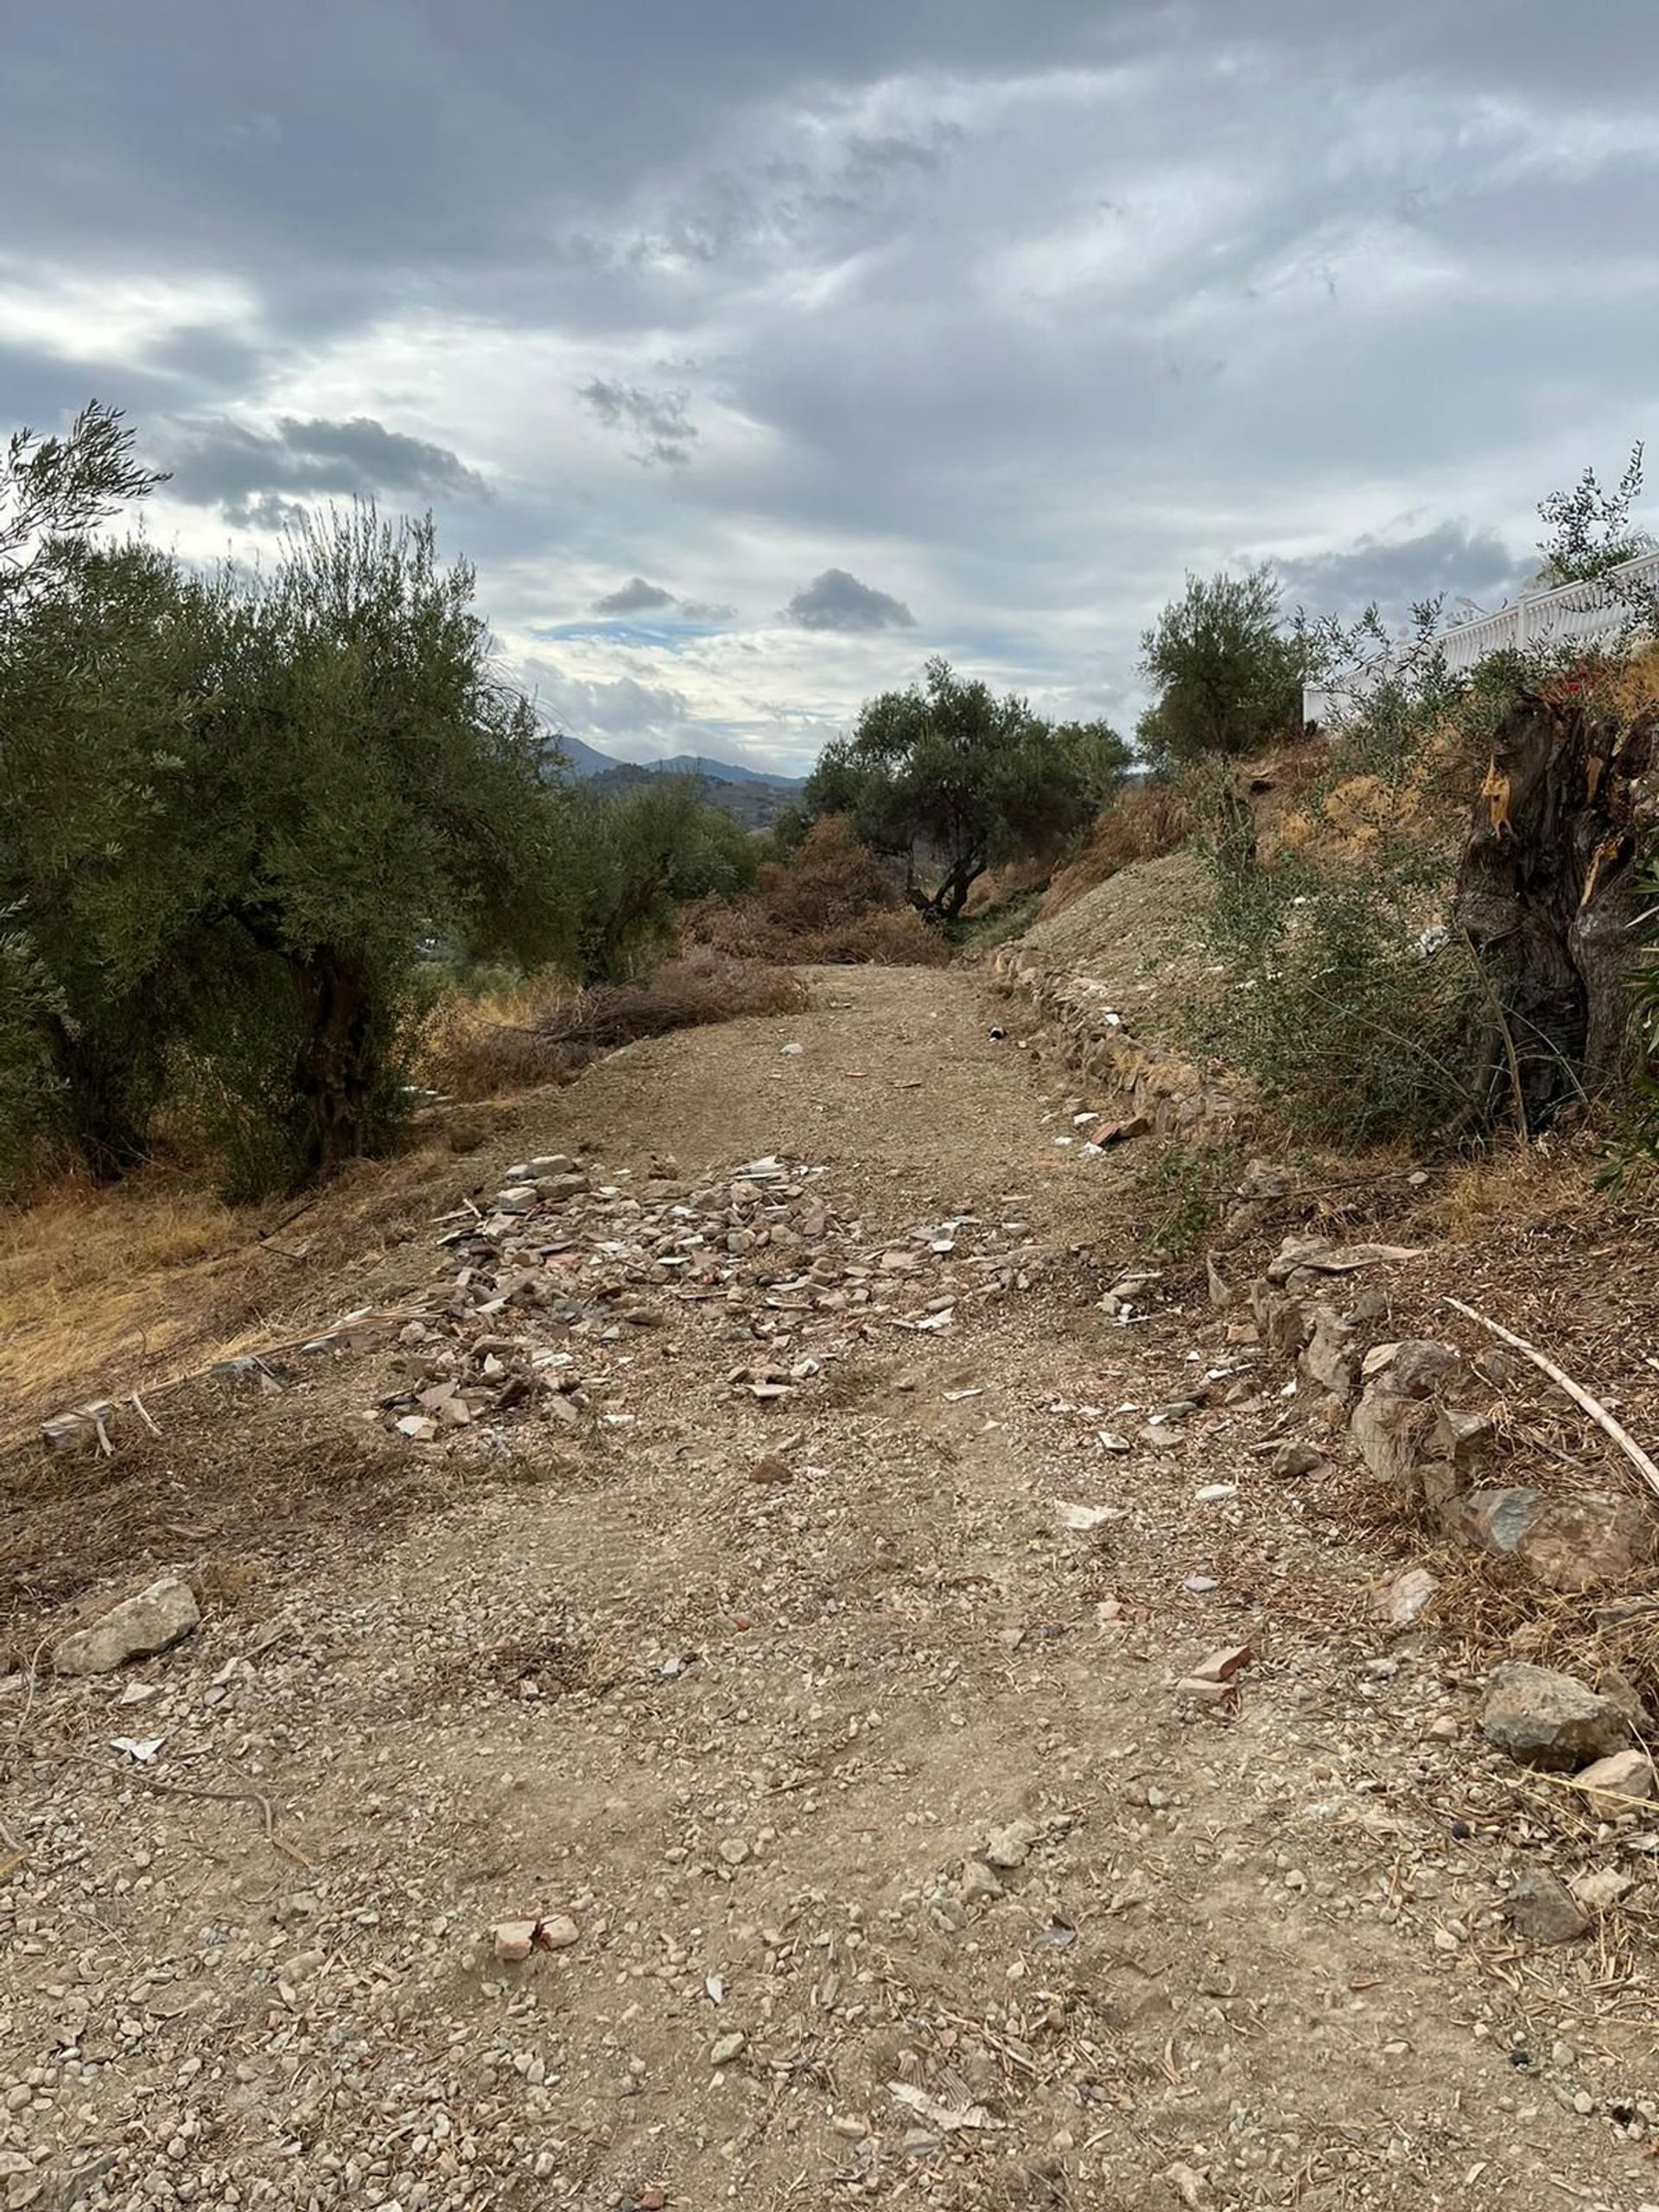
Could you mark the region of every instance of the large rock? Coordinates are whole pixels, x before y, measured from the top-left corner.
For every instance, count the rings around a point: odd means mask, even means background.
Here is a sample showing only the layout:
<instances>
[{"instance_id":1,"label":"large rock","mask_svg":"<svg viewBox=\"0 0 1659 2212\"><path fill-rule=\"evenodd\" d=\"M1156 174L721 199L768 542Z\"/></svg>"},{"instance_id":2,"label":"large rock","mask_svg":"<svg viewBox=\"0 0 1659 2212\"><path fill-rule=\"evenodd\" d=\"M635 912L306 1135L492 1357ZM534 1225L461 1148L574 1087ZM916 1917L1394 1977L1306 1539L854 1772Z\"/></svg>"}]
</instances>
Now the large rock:
<instances>
[{"instance_id":1,"label":"large rock","mask_svg":"<svg viewBox=\"0 0 1659 2212\"><path fill-rule=\"evenodd\" d=\"M1504 1912L1519 1936L1537 1945L1556 1945L1578 1940L1589 1931L1588 1916L1557 1878L1543 1870L1529 1869L1519 1874L1504 1902Z\"/></svg>"},{"instance_id":2,"label":"large rock","mask_svg":"<svg viewBox=\"0 0 1659 2212\"><path fill-rule=\"evenodd\" d=\"M1461 1364L1456 1348L1438 1340L1408 1339L1395 1345L1384 1371L1388 1386L1399 1395L1426 1399L1437 1394L1454 1377Z\"/></svg>"},{"instance_id":3,"label":"large rock","mask_svg":"<svg viewBox=\"0 0 1659 2212\"><path fill-rule=\"evenodd\" d=\"M1545 1770L1574 1770L1624 1749L1630 1734L1628 1719L1613 1703L1573 1676L1522 1662L1505 1662L1492 1675L1482 1717L1483 1731L1488 1742L1521 1764Z\"/></svg>"},{"instance_id":4,"label":"large rock","mask_svg":"<svg viewBox=\"0 0 1659 2212\"><path fill-rule=\"evenodd\" d=\"M1649 1800L1655 1794L1655 1771L1651 1759L1643 1750L1629 1749L1599 1760L1574 1777L1574 1786L1592 1793L1606 1793L1617 1797L1642 1801Z\"/></svg>"},{"instance_id":5,"label":"large rock","mask_svg":"<svg viewBox=\"0 0 1659 2212\"><path fill-rule=\"evenodd\" d=\"M134 1597L118 1604L88 1627L65 1637L54 1649L53 1662L57 1674L83 1675L110 1671L131 1660L162 1651L175 1644L198 1625L201 1615L191 1586L179 1577L163 1577Z\"/></svg>"},{"instance_id":6,"label":"large rock","mask_svg":"<svg viewBox=\"0 0 1659 2212\"><path fill-rule=\"evenodd\" d=\"M1295 1359L1308 1341L1313 1325L1308 1309L1301 1300L1276 1290L1259 1278L1250 1285L1249 1305L1262 1344L1283 1357Z\"/></svg>"},{"instance_id":7,"label":"large rock","mask_svg":"<svg viewBox=\"0 0 1659 2212\"><path fill-rule=\"evenodd\" d=\"M1556 1592L1578 1592L1618 1586L1651 1561L1655 1548L1654 1528L1648 1512L1632 1498L1611 1493L1586 1493L1555 1498L1524 1486L1477 1490L1462 1501L1459 1528L1470 1541L1493 1556L1512 1560L1529 1579Z\"/></svg>"},{"instance_id":8,"label":"large rock","mask_svg":"<svg viewBox=\"0 0 1659 2212\"><path fill-rule=\"evenodd\" d=\"M1313 1327L1311 1336L1300 1356L1300 1365L1304 1374L1345 1405L1352 1399L1358 1378L1360 1351L1353 1323L1330 1303L1320 1301L1312 1307Z\"/></svg>"},{"instance_id":9,"label":"large rock","mask_svg":"<svg viewBox=\"0 0 1659 2212\"><path fill-rule=\"evenodd\" d=\"M1353 1440L1369 1471L1380 1481L1414 1493L1418 1487L1417 1471L1423 1459L1432 1453L1435 1408L1424 1402L1396 1394L1380 1382L1374 1382L1364 1390L1350 1423Z\"/></svg>"}]
</instances>

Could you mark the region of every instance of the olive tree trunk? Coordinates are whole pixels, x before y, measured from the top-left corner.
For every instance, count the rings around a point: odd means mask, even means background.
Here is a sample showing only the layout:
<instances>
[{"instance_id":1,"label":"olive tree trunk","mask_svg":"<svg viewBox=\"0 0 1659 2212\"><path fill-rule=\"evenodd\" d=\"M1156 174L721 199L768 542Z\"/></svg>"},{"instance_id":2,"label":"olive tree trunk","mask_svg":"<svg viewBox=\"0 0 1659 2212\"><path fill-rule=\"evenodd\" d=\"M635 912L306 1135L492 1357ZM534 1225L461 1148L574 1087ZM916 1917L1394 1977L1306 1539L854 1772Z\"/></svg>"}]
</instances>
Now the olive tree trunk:
<instances>
[{"instance_id":1,"label":"olive tree trunk","mask_svg":"<svg viewBox=\"0 0 1659 2212\"><path fill-rule=\"evenodd\" d=\"M1625 724L1571 702L1525 695L1500 726L1458 872L1452 919L1479 963L1484 993L1473 1056L1478 1091L1493 1116L1536 1132L1570 1104L1613 1096L1634 1078L1637 1043L1631 985L1639 949L1632 926L1640 910L1637 809L1653 755L1654 715Z\"/></svg>"}]
</instances>

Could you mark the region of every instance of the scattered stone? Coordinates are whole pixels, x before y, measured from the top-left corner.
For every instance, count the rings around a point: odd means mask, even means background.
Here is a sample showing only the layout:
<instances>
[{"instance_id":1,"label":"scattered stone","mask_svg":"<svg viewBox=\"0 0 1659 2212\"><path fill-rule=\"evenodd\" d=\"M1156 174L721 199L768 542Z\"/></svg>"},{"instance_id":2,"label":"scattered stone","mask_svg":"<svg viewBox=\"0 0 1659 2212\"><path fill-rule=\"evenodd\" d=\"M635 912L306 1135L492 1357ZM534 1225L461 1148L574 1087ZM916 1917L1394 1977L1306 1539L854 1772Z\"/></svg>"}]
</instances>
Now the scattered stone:
<instances>
[{"instance_id":1,"label":"scattered stone","mask_svg":"<svg viewBox=\"0 0 1659 2212\"><path fill-rule=\"evenodd\" d=\"M1624 1749L1630 1732L1628 1721L1615 1706L1575 1677L1522 1662L1503 1662L1492 1674L1482 1718L1482 1728L1488 1742L1522 1764L1546 1770L1569 1770Z\"/></svg>"},{"instance_id":2,"label":"scattered stone","mask_svg":"<svg viewBox=\"0 0 1659 2212\"><path fill-rule=\"evenodd\" d=\"M1312 1335L1313 1324L1311 1311L1301 1300L1273 1289L1269 1284L1259 1280L1251 1285L1249 1296L1253 1319L1261 1341L1282 1357L1294 1359L1299 1357Z\"/></svg>"},{"instance_id":3,"label":"scattered stone","mask_svg":"<svg viewBox=\"0 0 1659 2212\"><path fill-rule=\"evenodd\" d=\"M1314 1446L1307 1442L1292 1440L1281 1444L1274 1452L1269 1465L1274 1475L1283 1478L1301 1478L1320 1472L1327 1465L1325 1456Z\"/></svg>"},{"instance_id":4,"label":"scattered stone","mask_svg":"<svg viewBox=\"0 0 1659 2212\"><path fill-rule=\"evenodd\" d=\"M90 1626L63 1637L54 1648L52 1663L59 1675L77 1676L111 1671L130 1660L164 1651L195 1629L200 1619L200 1605L189 1584L178 1576L160 1578L140 1593L114 1606Z\"/></svg>"},{"instance_id":5,"label":"scattered stone","mask_svg":"<svg viewBox=\"0 0 1659 2212\"><path fill-rule=\"evenodd\" d=\"M1110 1506L1096 1506L1065 1501L1055 1501L1053 1509L1056 1518L1064 1528L1082 1534L1092 1534L1109 1523L1128 1518L1127 1510Z\"/></svg>"},{"instance_id":6,"label":"scattered stone","mask_svg":"<svg viewBox=\"0 0 1659 2212\"><path fill-rule=\"evenodd\" d=\"M1309 1338L1300 1356L1299 1364L1303 1373L1344 1405L1353 1397L1358 1382L1360 1351L1356 1328L1351 1319L1323 1301L1312 1308L1313 1327Z\"/></svg>"},{"instance_id":7,"label":"scattered stone","mask_svg":"<svg viewBox=\"0 0 1659 2212\"><path fill-rule=\"evenodd\" d=\"M1205 2212L1213 2201L1205 2177L1186 2163L1178 2160L1164 2171L1163 2177L1172 2187L1187 2212Z\"/></svg>"},{"instance_id":8,"label":"scattered stone","mask_svg":"<svg viewBox=\"0 0 1659 2212\"><path fill-rule=\"evenodd\" d=\"M1436 1395L1458 1373L1461 1359L1454 1346L1441 1341L1408 1339L1395 1345L1387 1368L1390 1387L1396 1395L1422 1400Z\"/></svg>"},{"instance_id":9,"label":"scattered stone","mask_svg":"<svg viewBox=\"0 0 1659 2212\"><path fill-rule=\"evenodd\" d=\"M737 2060L746 2048L747 2036L742 2031L733 2031L716 2039L710 2049L709 2063L715 2069L724 2068Z\"/></svg>"},{"instance_id":10,"label":"scattered stone","mask_svg":"<svg viewBox=\"0 0 1659 2212\"><path fill-rule=\"evenodd\" d=\"M1181 1679L1176 1685L1176 1695L1194 1702L1212 1704L1228 1708L1237 1702L1238 1691L1236 1681L1194 1675Z\"/></svg>"},{"instance_id":11,"label":"scattered stone","mask_svg":"<svg viewBox=\"0 0 1659 2212\"><path fill-rule=\"evenodd\" d=\"M1642 1750L1628 1749L1595 1761L1574 1777L1574 1786L1593 1793L1605 1793L1638 1801L1649 1801L1655 1795L1655 1770L1649 1756Z\"/></svg>"},{"instance_id":12,"label":"scattered stone","mask_svg":"<svg viewBox=\"0 0 1659 2212\"><path fill-rule=\"evenodd\" d=\"M1427 1567L1408 1569L1371 1587L1371 1609L1377 1618L1398 1630L1413 1626L1440 1588L1439 1579Z\"/></svg>"},{"instance_id":13,"label":"scattered stone","mask_svg":"<svg viewBox=\"0 0 1659 2212\"><path fill-rule=\"evenodd\" d=\"M1192 1669L1187 1680L1225 1683L1230 1682L1240 1671L1254 1663L1254 1651L1248 1644L1233 1647L1224 1647L1211 1652Z\"/></svg>"},{"instance_id":14,"label":"scattered stone","mask_svg":"<svg viewBox=\"0 0 1659 2212\"><path fill-rule=\"evenodd\" d=\"M532 1919L497 1923L491 1929L493 1955L498 1961L518 1964L529 1959L534 1948L536 1923Z\"/></svg>"},{"instance_id":15,"label":"scattered stone","mask_svg":"<svg viewBox=\"0 0 1659 2212\"><path fill-rule=\"evenodd\" d=\"M544 1918L509 1920L493 1924L491 1930L493 1955L501 1962L518 1963L528 1959L537 1950L556 1951L572 1947L579 1939L579 1929L568 1916L557 1915Z\"/></svg>"},{"instance_id":16,"label":"scattered stone","mask_svg":"<svg viewBox=\"0 0 1659 2212\"><path fill-rule=\"evenodd\" d=\"M1586 1912L1556 1877L1541 1869L1529 1869L1518 1875L1504 1903L1504 1911L1516 1934L1527 1942L1542 1946L1561 1945L1580 1939L1589 1931L1590 1921Z\"/></svg>"},{"instance_id":17,"label":"scattered stone","mask_svg":"<svg viewBox=\"0 0 1659 2212\"><path fill-rule=\"evenodd\" d=\"M959 1893L964 1902L991 1902L1005 1895L1003 1886L990 1866L979 1859L969 1859L964 1866L959 1885Z\"/></svg>"},{"instance_id":18,"label":"scattered stone","mask_svg":"<svg viewBox=\"0 0 1659 2212\"><path fill-rule=\"evenodd\" d=\"M1293 1237L1288 1237L1268 1270L1268 1281L1283 1283L1299 1273L1349 1274L1377 1264L1404 1261L1421 1255L1421 1248L1410 1248L1372 1243L1336 1245L1326 1240Z\"/></svg>"},{"instance_id":19,"label":"scattered stone","mask_svg":"<svg viewBox=\"0 0 1659 2212\"><path fill-rule=\"evenodd\" d=\"M1014 1870L1023 1865L1041 1833L1033 1823L1022 1819L1012 1822L992 1835L979 1855L989 1867L1003 1871Z\"/></svg>"},{"instance_id":20,"label":"scattered stone","mask_svg":"<svg viewBox=\"0 0 1659 2212\"><path fill-rule=\"evenodd\" d=\"M1635 1887L1633 1878L1612 1868L1599 1868L1571 1877L1568 1886L1573 1897L1580 1906L1596 1913L1613 1910Z\"/></svg>"}]
</instances>

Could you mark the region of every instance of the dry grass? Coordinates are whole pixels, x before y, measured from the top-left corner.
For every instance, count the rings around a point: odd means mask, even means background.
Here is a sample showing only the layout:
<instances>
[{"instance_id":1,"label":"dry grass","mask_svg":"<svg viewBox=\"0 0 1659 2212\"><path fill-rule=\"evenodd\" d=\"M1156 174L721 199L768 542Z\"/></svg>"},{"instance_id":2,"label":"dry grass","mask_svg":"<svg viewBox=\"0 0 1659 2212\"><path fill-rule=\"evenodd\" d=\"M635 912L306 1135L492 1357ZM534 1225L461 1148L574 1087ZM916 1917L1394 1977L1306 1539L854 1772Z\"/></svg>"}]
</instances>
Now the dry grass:
<instances>
[{"instance_id":1,"label":"dry grass","mask_svg":"<svg viewBox=\"0 0 1659 2212\"><path fill-rule=\"evenodd\" d=\"M1189 841L1198 823L1191 795L1179 780L1156 779L1128 788L1113 807L1100 817L1076 858L1054 874L1039 918L1049 919L1128 866L1170 855Z\"/></svg>"},{"instance_id":2,"label":"dry grass","mask_svg":"<svg viewBox=\"0 0 1659 2212\"><path fill-rule=\"evenodd\" d=\"M29 1207L10 1210L0 1220L0 1402L10 1411L26 1402L55 1402L102 1363L137 1349L146 1359L162 1354L194 1333L202 1299L217 1295L228 1267L264 1223L261 1215L239 1214L205 1192L180 1187L177 1179L157 1172L102 1191L77 1179L60 1183Z\"/></svg>"},{"instance_id":3,"label":"dry grass","mask_svg":"<svg viewBox=\"0 0 1659 2212\"><path fill-rule=\"evenodd\" d=\"M573 992L558 984L532 984L508 996L454 1003L439 1019L425 1061L426 1079L450 1097L471 1102L570 1079L594 1056L641 1038L751 1016L791 1013L804 1007L809 996L800 982L773 966L698 944L636 982Z\"/></svg>"},{"instance_id":4,"label":"dry grass","mask_svg":"<svg viewBox=\"0 0 1659 2212\"><path fill-rule=\"evenodd\" d=\"M268 1342L352 1300L383 1261L424 1225L433 1210L433 1179L451 1166L451 1154L488 1135L446 1126L434 1132L436 1142L385 1161L356 1161L302 1206L232 1209L172 1171L149 1170L103 1190L73 1180L55 1186L34 1205L0 1214L0 1447L17 1440L47 1416L86 1398L157 1389L221 1358Z\"/></svg>"},{"instance_id":5,"label":"dry grass","mask_svg":"<svg viewBox=\"0 0 1659 2212\"><path fill-rule=\"evenodd\" d=\"M1513 1143L1490 1154L1473 1158L1453 1168L1438 1193L1433 1210L1436 1224L1461 1242L1531 1232L1561 1224L1580 1231L1594 1219L1604 1218L1611 1229L1628 1215L1628 1205L1598 1185L1604 1156L1594 1142L1553 1141L1548 1138L1531 1144Z\"/></svg>"}]
</instances>

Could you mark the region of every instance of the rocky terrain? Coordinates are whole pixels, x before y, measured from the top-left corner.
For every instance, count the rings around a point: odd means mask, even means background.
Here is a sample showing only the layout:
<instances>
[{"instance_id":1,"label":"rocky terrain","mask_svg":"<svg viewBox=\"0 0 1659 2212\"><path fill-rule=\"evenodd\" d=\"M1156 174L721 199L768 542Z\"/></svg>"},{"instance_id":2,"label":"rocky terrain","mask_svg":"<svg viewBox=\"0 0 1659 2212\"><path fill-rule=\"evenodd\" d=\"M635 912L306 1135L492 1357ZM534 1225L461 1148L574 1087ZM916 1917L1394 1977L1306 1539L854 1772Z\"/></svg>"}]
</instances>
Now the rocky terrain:
<instances>
[{"instance_id":1,"label":"rocky terrain","mask_svg":"<svg viewBox=\"0 0 1659 2212\"><path fill-rule=\"evenodd\" d=\"M1319 2208L1643 2208L1659 2203L1651 1725L1629 1654L1652 1610L1651 1514L1605 1436L1440 1299L1444 1261L1414 1235L1311 1230L1259 1175L1217 1262L1148 1262L1135 1230L1147 1145L967 971L816 973L812 1012L634 1046L520 1115L519 1144L454 1163L416 1236L342 1285L332 1321L178 1389L68 1414L11 1473L16 1513L54 1532L0 1684L0 2171L7 2206L633 2207ZM279 1516L228 1477L326 1451L335 1485ZM65 1570L64 1499L100 1563L79 1588ZM1470 1592L1499 1570L1540 1596L1484 1616Z\"/></svg>"}]
</instances>

